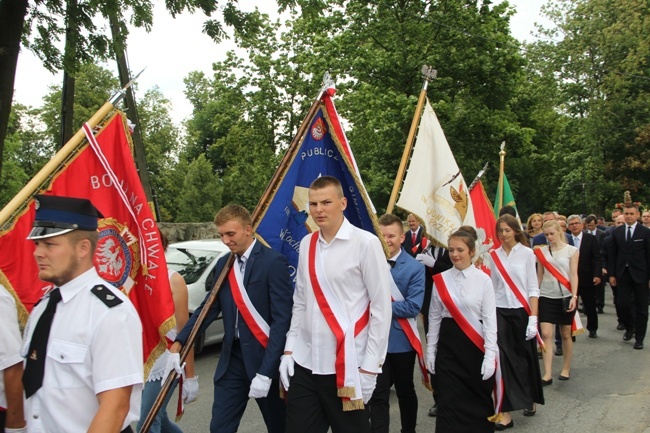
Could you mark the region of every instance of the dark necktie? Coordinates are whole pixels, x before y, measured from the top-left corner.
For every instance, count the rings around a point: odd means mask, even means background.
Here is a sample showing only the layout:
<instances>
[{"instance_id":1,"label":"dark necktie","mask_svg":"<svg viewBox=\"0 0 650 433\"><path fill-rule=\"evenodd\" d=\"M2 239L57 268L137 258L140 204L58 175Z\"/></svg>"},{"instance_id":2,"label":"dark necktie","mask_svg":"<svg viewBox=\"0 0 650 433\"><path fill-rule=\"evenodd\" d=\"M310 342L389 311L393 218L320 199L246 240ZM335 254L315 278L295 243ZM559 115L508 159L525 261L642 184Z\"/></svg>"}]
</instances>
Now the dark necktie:
<instances>
[{"instance_id":1,"label":"dark necktie","mask_svg":"<svg viewBox=\"0 0 650 433\"><path fill-rule=\"evenodd\" d=\"M392 268L394 268L396 261L394 260L387 260L387 261L391 267Z\"/></svg>"},{"instance_id":2,"label":"dark necktie","mask_svg":"<svg viewBox=\"0 0 650 433\"><path fill-rule=\"evenodd\" d=\"M628 226L627 237L627 241L630 241L632 238L631 226Z\"/></svg>"},{"instance_id":3,"label":"dark necktie","mask_svg":"<svg viewBox=\"0 0 650 433\"><path fill-rule=\"evenodd\" d=\"M27 399L41 388L43 380L47 346L51 327L58 303L61 299L61 294L59 288L56 288L50 292L48 304L39 319L34 329L26 359L25 369L23 375L23 383L25 391Z\"/></svg>"}]
</instances>

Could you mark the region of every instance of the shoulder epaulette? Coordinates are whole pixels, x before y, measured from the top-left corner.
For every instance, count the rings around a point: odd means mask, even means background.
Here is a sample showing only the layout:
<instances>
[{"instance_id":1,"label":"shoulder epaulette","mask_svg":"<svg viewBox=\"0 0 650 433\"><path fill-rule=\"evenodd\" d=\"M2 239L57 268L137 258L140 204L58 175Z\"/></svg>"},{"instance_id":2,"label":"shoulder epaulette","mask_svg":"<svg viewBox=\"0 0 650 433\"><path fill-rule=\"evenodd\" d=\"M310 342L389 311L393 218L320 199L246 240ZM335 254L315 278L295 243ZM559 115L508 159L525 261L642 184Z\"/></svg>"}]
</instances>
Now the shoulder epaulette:
<instances>
[{"instance_id":1,"label":"shoulder epaulette","mask_svg":"<svg viewBox=\"0 0 650 433\"><path fill-rule=\"evenodd\" d=\"M90 291L101 300L107 307L111 308L116 306L122 303L123 301L104 285L95 285Z\"/></svg>"}]
</instances>

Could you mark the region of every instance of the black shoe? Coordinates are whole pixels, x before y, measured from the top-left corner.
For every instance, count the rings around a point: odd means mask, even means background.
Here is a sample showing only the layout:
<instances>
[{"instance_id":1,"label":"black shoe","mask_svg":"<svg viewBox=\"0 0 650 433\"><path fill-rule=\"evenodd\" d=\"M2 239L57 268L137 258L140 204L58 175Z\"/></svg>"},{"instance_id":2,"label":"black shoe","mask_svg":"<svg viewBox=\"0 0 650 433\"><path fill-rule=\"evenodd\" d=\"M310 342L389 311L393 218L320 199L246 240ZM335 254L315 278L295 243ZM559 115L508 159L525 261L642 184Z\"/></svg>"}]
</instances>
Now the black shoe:
<instances>
[{"instance_id":1,"label":"black shoe","mask_svg":"<svg viewBox=\"0 0 650 433\"><path fill-rule=\"evenodd\" d=\"M428 412L428 416L432 417L436 417L437 415L438 408L437 403L433 405Z\"/></svg>"},{"instance_id":2,"label":"black shoe","mask_svg":"<svg viewBox=\"0 0 650 433\"><path fill-rule=\"evenodd\" d=\"M626 331L624 334L623 339L624 341L628 341L631 340L634 334L632 331Z\"/></svg>"},{"instance_id":3,"label":"black shoe","mask_svg":"<svg viewBox=\"0 0 650 433\"><path fill-rule=\"evenodd\" d=\"M542 379L541 382L543 387L546 386L551 385L553 383L553 379L552 378L548 380L546 380Z\"/></svg>"},{"instance_id":4,"label":"black shoe","mask_svg":"<svg viewBox=\"0 0 650 433\"><path fill-rule=\"evenodd\" d=\"M510 423L507 424L495 423L495 429L498 431L500 431L514 427L514 421L511 419Z\"/></svg>"},{"instance_id":5,"label":"black shoe","mask_svg":"<svg viewBox=\"0 0 650 433\"><path fill-rule=\"evenodd\" d=\"M567 376L559 375L558 379L562 381L566 381L570 380L570 376Z\"/></svg>"},{"instance_id":6,"label":"black shoe","mask_svg":"<svg viewBox=\"0 0 650 433\"><path fill-rule=\"evenodd\" d=\"M623 324L619 323L616 328L618 330L625 330L625 326Z\"/></svg>"},{"instance_id":7,"label":"black shoe","mask_svg":"<svg viewBox=\"0 0 650 433\"><path fill-rule=\"evenodd\" d=\"M562 347L557 347L555 351L555 355L558 356L563 356L563 352Z\"/></svg>"},{"instance_id":8,"label":"black shoe","mask_svg":"<svg viewBox=\"0 0 650 433\"><path fill-rule=\"evenodd\" d=\"M636 341L634 345L634 349L641 350L643 349L643 344L644 343Z\"/></svg>"},{"instance_id":9,"label":"black shoe","mask_svg":"<svg viewBox=\"0 0 650 433\"><path fill-rule=\"evenodd\" d=\"M597 338L597 334L596 331L589 331L589 338Z\"/></svg>"},{"instance_id":10,"label":"black shoe","mask_svg":"<svg viewBox=\"0 0 650 433\"><path fill-rule=\"evenodd\" d=\"M598 307L600 308L597 308L597 313L600 314L604 314L604 309L602 307Z\"/></svg>"},{"instance_id":11,"label":"black shoe","mask_svg":"<svg viewBox=\"0 0 650 433\"><path fill-rule=\"evenodd\" d=\"M530 410L525 408L523 411L523 415L527 417L530 417L535 415L536 414L536 410Z\"/></svg>"}]
</instances>

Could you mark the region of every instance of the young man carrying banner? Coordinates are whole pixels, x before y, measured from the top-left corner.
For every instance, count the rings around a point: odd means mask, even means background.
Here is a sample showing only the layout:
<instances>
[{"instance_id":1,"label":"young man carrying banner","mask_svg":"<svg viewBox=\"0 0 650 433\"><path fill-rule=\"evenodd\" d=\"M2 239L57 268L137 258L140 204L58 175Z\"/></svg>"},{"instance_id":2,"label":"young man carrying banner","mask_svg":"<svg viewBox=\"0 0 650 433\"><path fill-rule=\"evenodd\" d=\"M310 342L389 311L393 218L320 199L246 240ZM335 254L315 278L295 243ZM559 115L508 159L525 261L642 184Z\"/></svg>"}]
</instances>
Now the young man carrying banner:
<instances>
[{"instance_id":1,"label":"young man carrying banner","mask_svg":"<svg viewBox=\"0 0 650 433\"><path fill-rule=\"evenodd\" d=\"M28 422L28 432L68 432L73 433L107 431L131 432L130 424L138 419L143 379L143 359L142 326L136 310L125 295L99 276L93 265L93 257L98 239L98 219L103 217L89 200L57 196L36 196L36 215L32 231L27 238L35 243L34 256L38 266L40 279L54 285L35 306L27 324L22 354L26 358L23 382L26 398L26 414Z\"/></svg>"},{"instance_id":2,"label":"young man carrying banner","mask_svg":"<svg viewBox=\"0 0 650 433\"><path fill-rule=\"evenodd\" d=\"M368 417L363 408L371 397L385 357L392 314L389 282L391 278L388 265L379 239L370 233L352 226L343 214L347 204L339 180L330 176L322 176L313 181L308 192L309 211L319 229L301 240L291 325L280 365L280 374L283 386L288 390L287 413L287 432L326 432L330 426L333 432L367 433L370 429Z\"/></svg>"},{"instance_id":3,"label":"young man carrying banner","mask_svg":"<svg viewBox=\"0 0 650 433\"><path fill-rule=\"evenodd\" d=\"M279 395L278 368L291 318L292 288L286 257L259 243L253 235L251 216L246 209L238 205L227 205L216 214L215 223L222 240L237 258L228 275L228 279L219 291L217 299L201 326L201 333L222 313L225 334L220 358L214 377L214 395L210 433L236 433L250 397L256 399L269 433L285 433L285 406ZM178 354L186 343L190 333L204 305L205 301L187 322L170 349L172 353ZM229 257L227 254L219 259L214 271L216 276L220 274ZM176 370L180 371L179 356L177 355L170 360Z\"/></svg>"},{"instance_id":4,"label":"young man carrying banner","mask_svg":"<svg viewBox=\"0 0 650 433\"><path fill-rule=\"evenodd\" d=\"M421 308L424 296L425 276L424 266L408 254L402 247L405 237L402 221L394 215L386 214L379 218L380 230L389 250L392 281L391 282L392 310L393 316L388 343L388 350L381 374L378 375L376 388L369 403L370 409L371 431L375 433L389 433L389 406L390 388L394 383L399 403L402 433L414 433L416 425L418 402L413 379L414 364L417 356L421 369L423 382L430 388L429 378L426 368L416 320Z\"/></svg>"}]
</instances>

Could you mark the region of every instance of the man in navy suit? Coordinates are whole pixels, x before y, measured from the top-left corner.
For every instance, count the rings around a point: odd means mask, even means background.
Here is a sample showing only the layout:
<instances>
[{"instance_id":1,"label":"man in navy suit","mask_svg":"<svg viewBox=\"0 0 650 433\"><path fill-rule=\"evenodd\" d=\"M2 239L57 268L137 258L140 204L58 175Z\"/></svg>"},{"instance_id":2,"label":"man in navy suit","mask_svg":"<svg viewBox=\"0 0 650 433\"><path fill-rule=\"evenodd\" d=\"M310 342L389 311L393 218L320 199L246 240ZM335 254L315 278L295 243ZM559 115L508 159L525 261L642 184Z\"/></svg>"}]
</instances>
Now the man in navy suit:
<instances>
[{"instance_id":1,"label":"man in navy suit","mask_svg":"<svg viewBox=\"0 0 650 433\"><path fill-rule=\"evenodd\" d=\"M597 224L597 217L591 213L585 219L584 223L586 232L592 235L596 236L600 250L601 248L601 261L605 262L606 261L604 257L602 257L602 248L606 234L605 231L600 229ZM605 275L602 276L601 282L596 288L596 305L598 314L604 314L605 296Z\"/></svg>"},{"instance_id":2,"label":"man in navy suit","mask_svg":"<svg viewBox=\"0 0 650 433\"><path fill-rule=\"evenodd\" d=\"M412 213L407 216L407 224L409 228L408 232L405 235L404 240L402 245L406 252L413 257L422 252L422 240L424 233L424 229Z\"/></svg>"},{"instance_id":3,"label":"man in navy suit","mask_svg":"<svg viewBox=\"0 0 650 433\"><path fill-rule=\"evenodd\" d=\"M372 433L388 433L390 424L389 419L389 406L390 388L394 384L399 404L401 421L401 433L414 433L417 419L418 401L414 385L413 376L416 351L409 338L419 338L416 327L415 334L408 320L414 323L423 303L425 280L425 271L424 266L404 251L402 246L405 236L401 220L390 213L379 218L379 227L389 250L389 263L391 267L391 275L395 285L392 291L398 290L399 294L393 293L392 312L392 321L389 334L387 355L382 368L382 373L378 375L376 387L369 402L371 427Z\"/></svg>"},{"instance_id":4,"label":"man in navy suit","mask_svg":"<svg viewBox=\"0 0 650 433\"><path fill-rule=\"evenodd\" d=\"M650 230L638 222L639 212L637 205L630 203L624 206L624 213L625 225L614 228L612 232L612 239L608 249L608 272L611 286L617 286L618 293L617 300L620 306L621 319L626 330L623 339L628 342L635 335L634 349L643 349L643 343L646 332L648 316L648 291L650 280ZM632 314L632 304L635 309L635 318Z\"/></svg>"},{"instance_id":5,"label":"man in navy suit","mask_svg":"<svg viewBox=\"0 0 650 433\"><path fill-rule=\"evenodd\" d=\"M246 407L249 397L255 398L270 433L280 433L285 431L285 405L279 396L279 365L291 319L292 299L293 291L286 257L264 246L254 238L251 217L246 209L238 205L227 205L216 214L215 223L222 240L236 257L231 273L219 291L217 299L201 326L203 332L222 312L225 336L219 361L214 377L214 395L210 433L229 433L236 432ZM204 307L205 301L194 313L176 339L170 350L178 353L186 342L199 314ZM220 258L215 267L214 276L220 275L229 255Z\"/></svg>"},{"instance_id":6,"label":"man in navy suit","mask_svg":"<svg viewBox=\"0 0 650 433\"><path fill-rule=\"evenodd\" d=\"M599 245L596 236L590 234L583 230L583 224L580 215L570 215L567 220L568 226L572 236L574 246L579 249L578 278L579 296L581 297L584 307L584 311L587 317L587 328L590 338L597 338L598 321L596 291L601 282L602 272L602 264Z\"/></svg>"}]
</instances>

